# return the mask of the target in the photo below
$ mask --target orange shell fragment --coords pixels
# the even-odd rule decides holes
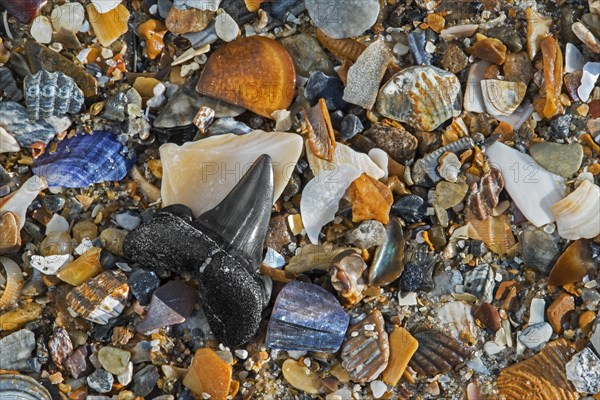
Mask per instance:
[[[164,42],[164,37],[167,32],[166,26],[160,21],[152,19],[150,19],[138,26],[137,31],[138,35],[146,40],[146,48],[148,59],[155,59],[162,51],[165,45]]]
[[[385,225],[389,222],[389,215],[393,199],[390,189],[384,184],[364,173],[352,183],[349,190],[349,196],[352,203],[352,208],[353,222],[360,222],[365,220],[374,219],[379,221]]]
[[[130,15],[130,13],[126,6],[120,4],[111,11],[101,14],[97,11],[94,5],[90,3],[86,7],[89,20],[98,41],[103,47],[108,47],[122,35],[128,31],[128,22]]]
[[[198,350],[195,354],[189,371],[183,380],[183,384],[195,394],[201,396],[205,393],[209,395],[212,400],[226,400],[230,392],[230,388],[232,381],[232,368],[226,363],[212,350],[208,348],[203,348]]]
[[[560,286],[575,282],[579,282],[591,271],[595,268],[594,262],[591,258],[589,246],[589,241],[581,239],[574,242],[568,247],[556,262],[549,275],[548,282],[549,285]]]
[[[272,113],[277,110],[287,109],[293,101],[295,88],[296,76],[293,60],[285,48],[278,42],[270,38],[259,36],[250,36],[225,44],[215,51],[209,58],[197,85],[196,90],[201,94],[236,105],[243,107],[266,118],[273,119]]]
[[[553,36],[547,36],[540,42],[543,58],[543,69],[546,94],[545,103],[543,111],[543,116],[548,119],[553,117],[562,112],[562,106],[560,102],[560,98],[562,85],[563,69],[563,56],[558,42]]]
[[[382,375],[382,380],[386,383],[392,386],[396,386],[404,373],[412,356],[416,351],[418,347],[418,341],[404,328],[397,325],[389,336],[390,352],[390,357],[387,366]]]

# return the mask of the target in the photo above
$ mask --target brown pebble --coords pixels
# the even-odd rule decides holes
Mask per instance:
[[[578,94],[578,89],[581,84],[581,80],[583,75],[583,71],[575,71],[577,72],[569,73],[565,74],[563,78],[564,84],[568,94],[572,101],[580,101]]]
[[[575,306],[574,300],[573,296],[566,293],[562,293],[547,309],[547,317],[549,322],[552,326],[555,333],[560,333],[562,330],[562,322],[567,313],[574,310]]]
[[[588,104],[589,108],[589,114],[592,118],[596,118],[600,117],[600,99],[596,99],[594,100],[593,100]]]
[[[528,84],[533,78],[535,71],[527,53],[523,51],[521,52],[507,54],[503,67],[504,74],[506,80],[514,82],[521,82]]]
[[[474,317],[483,324],[487,328],[495,333],[501,328],[500,319],[497,309],[494,306],[488,303],[484,303],[478,307],[474,313]]]
[[[439,34],[444,28],[445,26],[445,20],[443,16],[439,14],[435,13],[431,13],[433,14],[428,14],[426,18],[426,21],[430,28],[435,32]]]
[[[280,253],[283,253],[289,244],[294,241],[289,228],[286,217],[282,215],[273,216],[270,221],[264,246],[269,247]]]
[[[202,10],[194,8],[188,9],[179,9],[173,6],[170,10],[165,23],[168,30],[173,33],[179,35],[192,32],[200,32],[208,26],[212,20],[215,12],[208,10]]]
[[[486,38],[477,41],[470,47],[466,50],[469,55],[473,55],[483,60],[488,61],[495,64],[502,65],[505,61],[506,53],[507,49],[505,45],[499,40],[494,38]]]
[[[441,63],[442,67],[452,73],[457,74],[466,68],[468,64],[468,58],[467,56],[460,47],[454,44],[450,44],[446,49]]]
[[[365,136],[373,141],[377,147],[385,151],[391,158],[400,163],[403,163],[412,159],[415,155],[418,144],[418,140],[399,124],[392,126],[382,123],[377,123],[364,133]]]
[[[11,212],[7,212],[0,215],[0,254],[9,254],[18,251],[21,246],[20,225],[20,217],[15,213]]]

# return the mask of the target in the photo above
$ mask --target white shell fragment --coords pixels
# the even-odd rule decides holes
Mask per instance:
[[[236,39],[240,31],[239,27],[235,21],[228,13],[223,10],[219,10],[216,17],[215,22],[215,28],[217,36],[221,39],[226,42],[230,42]]]
[[[522,125],[529,119],[535,110],[533,106],[529,101],[524,101],[511,115],[507,116],[500,115],[496,116],[496,119],[507,123],[512,126],[515,131],[519,130]]]
[[[29,206],[41,191],[47,188],[47,182],[45,178],[33,175],[23,185],[6,200],[3,197],[0,209],[0,213],[11,211],[19,215],[21,223],[19,228],[23,228],[26,220],[26,213]]]
[[[481,61],[471,65],[468,75],[463,104],[465,110],[470,112],[481,113],[485,112],[485,106],[482,93],[481,84],[484,72],[486,71],[488,67],[492,65],[490,62],[485,61]]]
[[[527,87],[524,82],[514,82],[489,79],[480,81],[485,109],[488,113],[495,116],[501,115],[508,116],[512,114],[521,103],[526,93]]]
[[[121,2],[120,0],[93,0],[91,1],[93,5],[98,12],[98,13],[103,14],[108,12],[118,7]]]
[[[588,101],[598,79],[600,75],[600,62],[589,62],[584,65],[583,70],[583,74],[581,79],[581,83],[578,89],[578,95],[580,99],[584,102]]]
[[[327,161],[317,157],[313,154],[307,142],[306,145],[306,153],[309,164],[314,176],[318,175],[323,171],[335,171],[339,169],[344,165],[350,165],[376,179],[382,178],[386,173],[374,163],[370,157],[366,154],[357,152],[348,146],[341,143],[336,143],[333,160],[332,162]]]
[[[333,170],[323,170],[310,181],[307,184],[302,194],[300,208],[303,223],[309,239],[314,244],[318,244],[319,233],[324,225],[333,220],[337,211],[339,206],[339,202],[352,182],[360,176],[363,172],[348,164],[343,164]]]
[[[18,152],[21,149],[16,139],[8,133],[5,129],[0,126],[0,153]]]
[[[571,43],[567,43],[565,50],[565,65],[564,69],[565,73],[571,73],[582,70],[585,64],[585,59],[583,55],[579,49],[575,45]]]
[[[53,26],[56,31],[64,29],[74,32],[80,31],[85,18],[85,10],[82,4],[75,2],[69,2],[71,3],[66,3],[60,6],[56,6],[52,11],[50,18]],[[116,0],[115,3],[119,3]]]
[[[589,49],[598,54],[600,54],[600,39],[595,36],[582,22],[577,22],[572,25],[572,31]]]
[[[531,223],[538,227],[554,222],[555,218],[551,209],[552,205],[561,200],[565,195],[565,179],[557,175],[549,172],[537,164],[532,157],[509,147],[497,141],[486,149],[486,153],[493,166],[501,171],[505,183],[505,187],[512,199],[523,214]]]
[[[31,36],[39,43],[46,44],[50,43],[52,40],[52,34],[53,30],[52,25],[50,21],[46,16],[40,16],[35,18],[31,26],[30,31]]]
[[[53,255],[47,256],[33,255],[30,261],[31,266],[46,275],[55,275],[60,269],[71,261],[72,257],[68,254],[62,255]]]
[[[461,340],[464,338],[476,338],[479,331],[478,327],[473,316],[472,306],[460,301],[454,301],[445,304],[438,309],[437,315],[441,328],[449,332],[454,338]]]
[[[575,240],[583,238],[590,239],[595,237],[600,234],[600,187],[585,179],[578,188],[563,199],[552,206],[552,211],[556,218],[559,236],[569,240]]]
[[[368,155],[377,165],[380,168],[385,172],[382,178],[384,181],[388,179],[388,169],[389,157],[387,153],[383,150],[378,148],[372,148],[368,153]]]
[[[466,24],[464,25],[459,25],[444,29],[440,33],[441,38],[446,41],[450,41],[454,40],[458,38],[466,38],[470,37],[475,34],[479,27],[479,25],[475,24]]]
[[[170,143],[159,147],[163,169],[163,177],[161,189],[163,205],[184,204],[188,206],[198,215],[213,208],[220,203],[260,155],[267,154],[272,158],[274,170],[274,202],[278,199],[287,184],[302,150],[302,138],[298,135],[290,133],[254,131],[245,135],[226,134],[210,137],[178,146]]]

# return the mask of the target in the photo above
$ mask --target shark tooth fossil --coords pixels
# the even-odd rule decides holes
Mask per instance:
[[[208,319],[211,330],[219,340],[229,346],[236,346],[246,343],[255,335],[261,320],[261,311],[268,302],[265,290],[256,274],[262,258],[263,243],[267,232],[273,200],[274,186],[273,164],[269,155],[261,155],[221,203],[193,219],[192,210],[182,205],[173,205],[165,208],[150,220],[143,223],[126,237],[124,244],[124,254],[127,259],[153,269],[160,274],[167,270],[177,273],[187,272],[199,280],[201,302]]]

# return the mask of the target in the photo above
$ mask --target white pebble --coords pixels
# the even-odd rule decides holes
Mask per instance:
[[[239,27],[233,18],[223,10],[220,10],[216,16],[215,25],[216,33],[219,38],[226,42],[230,42],[236,39],[240,31]]]
[[[54,28],[57,31],[61,29],[65,29],[74,32],[79,32],[83,25],[85,17],[85,11],[83,5],[74,2],[72,3],[66,3],[53,9],[50,17]]]
[[[370,387],[374,398],[377,399],[383,396],[387,390],[387,385],[383,382],[381,380],[377,380],[370,383]]]
[[[38,42],[44,44],[49,44],[52,40],[52,25],[50,21],[46,16],[40,16],[35,19],[30,28],[30,32],[33,38]]]
[[[247,350],[241,349],[235,350],[235,354],[238,358],[243,360],[247,359],[248,355],[249,355]]]

